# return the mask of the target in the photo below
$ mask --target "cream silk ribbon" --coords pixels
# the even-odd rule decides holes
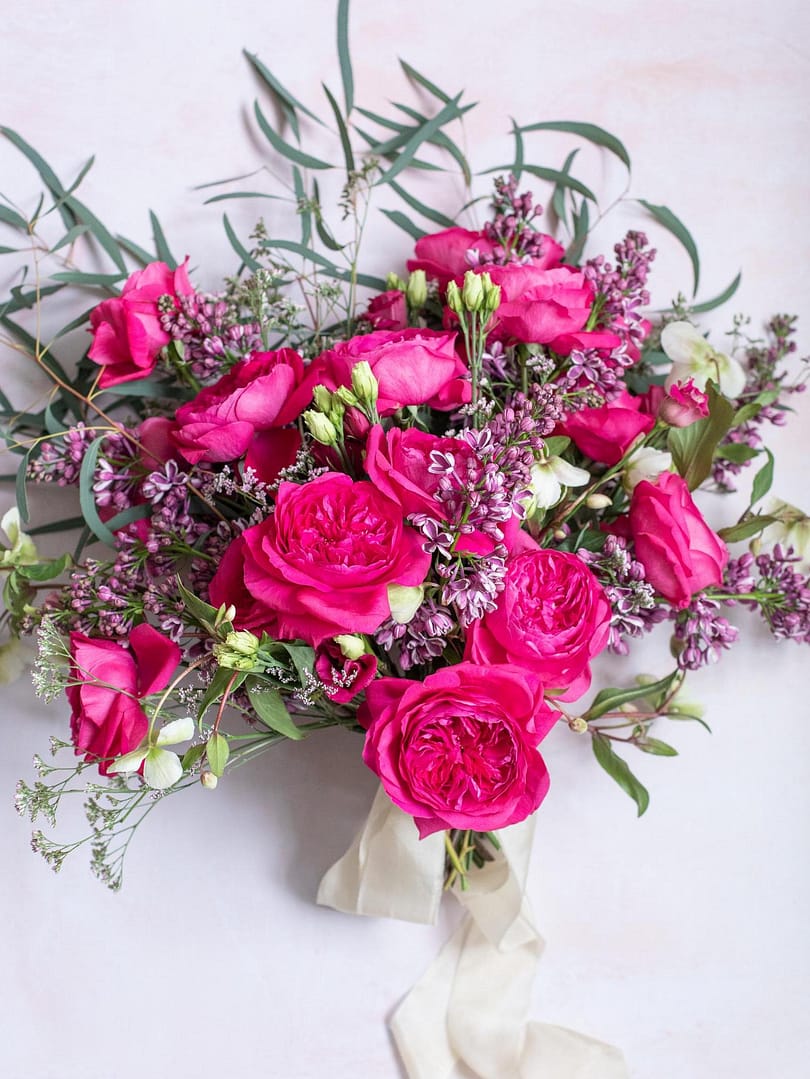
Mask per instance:
[[[390,1026],[410,1079],[630,1079],[622,1054],[615,1048],[564,1028],[527,1020],[533,979],[543,944],[533,925],[524,889],[535,823],[532,819],[498,832],[502,848],[495,860],[469,876],[469,889],[452,891],[468,914],[438,956],[396,1011]],[[345,855],[327,871],[318,890],[317,902],[347,913],[389,917],[428,924],[435,922],[443,890],[444,860],[443,832],[419,840],[413,820],[393,805],[380,787],[366,823]]]

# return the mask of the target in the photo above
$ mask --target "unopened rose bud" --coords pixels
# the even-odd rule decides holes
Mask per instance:
[[[612,499],[606,495],[601,493],[594,493],[585,498],[585,505],[592,510],[601,510],[609,507],[612,503]]]
[[[352,387],[361,405],[371,408],[375,408],[379,393],[379,384],[368,362],[363,360],[354,364],[351,375]]]
[[[423,306],[427,299],[427,278],[424,270],[418,269],[410,274],[406,290],[407,299],[410,306],[414,308],[419,308]]]
[[[201,785],[206,789],[212,790],[217,788],[218,781],[217,777],[213,772],[205,771],[200,774],[200,779]]]
[[[484,290],[481,275],[477,274],[470,270],[465,272],[461,296],[463,304],[467,311],[472,312],[477,312],[484,306]]]
[[[586,720],[581,717],[572,717],[569,721],[569,727],[572,732],[577,733],[585,733],[588,729],[588,724]]]
[[[320,412],[309,410],[303,413],[305,423],[313,437],[317,442],[330,447],[336,445],[338,441],[338,430],[327,416]]]
[[[460,315],[464,310],[464,305],[462,299],[461,293],[455,281],[450,281],[447,285],[446,296],[447,305],[456,315]]]

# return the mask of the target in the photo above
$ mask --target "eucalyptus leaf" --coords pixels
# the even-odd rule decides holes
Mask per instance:
[[[337,13],[337,45],[339,64],[341,72],[347,116],[351,113],[354,102],[354,86],[349,44],[348,22],[349,14],[349,0],[338,0]]]
[[[273,128],[264,115],[257,100],[254,104],[254,112],[258,124],[262,132],[276,151],[293,162],[303,167],[321,170],[328,170],[334,167],[331,164],[304,152],[286,142]]]
[[[715,297],[707,301],[704,301],[691,307],[691,311],[693,314],[709,312],[725,304],[737,291],[741,282],[741,272],[739,272],[728,287]]]
[[[321,84],[334,114],[343,151],[347,173],[355,171],[355,163],[349,135],[345,122],[337,102],[326,84]]]
[[[580,136],[593,144],[606,149],[620,159],[629,170],[631,166],[630,157],[624,145],[617,137],[601,127],[594,124],[571,121],[545,121],[521,126],[522,133],[543,130],[557,131]]]
[[[666,229],[679,241],[688,254],[693,270],[693,295],[696,295],[699,283],[700,271],[700,262],[697,247],[691,234],[681,220],[666,206],[653,204],[643,199],[636,200]]]
[[[108,526],[99,517],[94,497],[93,486],[95,471],[99,455],[107,435],[100,435],[91,444],[84,456],[80,470],[79,483],[79,496],[81,509],[86,525],[99,540],[112,548],[115,544],[115,536]]]
[[[254,272],[260,268],[260,264],[247,250],[238,238],[226,214],[224,214],[222,219],[226,235],[232,247],[241,260],[244,265]]]
[[[399,211],[382,209],[380,212],[387,218],[417,241],[427,233],[403,213]]]
[[[159,260],[165,262],[171,270],[177,269],[178,264],[170,249],[164,232],[157,216],[151,209],[149,213],[155,247]]]
[[[455,220],[421,202],[394,181],[389,181],[389,188],[396,194],[411,208],[436,224],[443,228],[450,228],[455,226]]]

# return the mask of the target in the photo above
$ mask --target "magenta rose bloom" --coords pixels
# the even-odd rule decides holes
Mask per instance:
[[[494,317],[493,336],[499,340],[514,340],[525,343],[553,344],[557,339],[583,331],[590,315],[593,301],[593,291],[582,272],[566,266],[543,270],[532,264],[511,263],[503,266],[485,267],[492,280],[502,288],[502,302]]]
[[[158,301],[163,296],[169,296],[176,302],[178,297],[192,293],[193,289],[188,277],[187,260],[173,272],[164,262],[155,262],[132,274],[124,284],[120,296],[103,301],[90,314],[93,342],[88,352],[89,358],[103,367],[98,384],[105,388],[148,376],[154,369],[160,352],[171,340],[161,325]]]
[[[366,312],[361,316],[362,320],[368,322],[375,330],[404,330],[408,325],[408,308],[405,294],[401,290],[392,289],[373,297],[369,302]]]
[[[66,691],[71,710],[71,734],[77,755],[84,752],[86,761],[97,761],[100,773],[108,775],[112,760],[137,748],[146,736],[150,723],[138,700],[166,688],[181,658],[180,647],[145,622],[131,630],[128,647],[108,639],[91,638],[76,632],[70,634],[70,683]]]
[[[709,415],[708,395],[695,385],[693,379],[689,378],[685,382],[677,381],[670,386],[660,403],[658,415],[660,419],[671,426],[678,427],[685,427]]]
[[[414,817],[421,837],[446,829],[494,830],[522,821],[538,808],[549,788],[549,776],[537,746],[559,716],[543,700],[541,683],[526,671],[509,665],[493,666],[463,663],[441,669],[420,681],[385,677],[370,684],[358,714],[359,723],[368,728],[362,758],[377,775],[392,802]]]
[[[563,433],[571,438],[578,448],[592,460],[612,466],[618,464],[636,440],[651,431],[655,424],[654,417],[640,411],[642,399],[633,397],[625,391],[620,397],[606,405],[594,408],[585,408],[567,417],[562,426]]]
[[[629,513],[629,524],[638,561],[643,565],[646,578],[659,594],[677,608],[687,607],[693,595],[707,587],[721,584],[729,555],[727,547],[709,527],[694,502],[684,480],[673,472],[662,472],[654,482],[642,481],[633,490]]]
[[[468,371],[455,349],[456,334],[417,328],[398,331],[378,331],[339,342],[315,359],[310,368],[310,385],[324,384],[332,392],[340,386],[351,386],[351,371],[358,361],[368,361],[379,385],[378,411],[382,415],[390,415],[403,406],[425,404],[444,410],[451,410],[470,400],[471,393],[469,384],[464,378]]]
[[[201,390],[194,399],[178,409],[173,437],[180,453],[191,463],[233,461],[245,455],[256,432],[283,427],[297,419],[312,397],[311,380],[306,379],[303,358],[291,348],[253,354],[250,358],[239,362],[214,384]]]
[[[574,700],[586,691],[590,683],[589,663],[607,645],[611,616],[611,608],[604,591],[589,568],[575,554],[549,549],[534,548],[512,556],[508,561],[505,586],[498,599],[498,608],[472,624],[468,631],[465,659],[481,663],[511,663],[531,671],[565,700]]]
[[[373,654],[365,653],[355,660],[345,656],[336,642],[327,639],[319,647],[316,654],[314,668],[317,675],[326,688],[327,695],[332,702],[340,704],[349,702],[370,684],[377,672],[377,659]]]
[[[472,231],[457,227],[452,227],[421,238],[415,244],[415,257],[407,262],[409,272],[419,269],[424,270],[427,276],[438,281],[442,290],[452,278],[459,280],[468,269],[475,268],[490,270],[501,252],[501,248],[498,242],[487,237],[483,231]],[[542,254],[530,261],[530,265],[542,270],[559,265],[565,249],[548,235],[542,237]]]
[[[273,516],[246,530],[211,582],[210,593],[213,603],[235,603],[241,626],[260,627],[279,639],[303,639],[314,645],[339,634],[374,632],[390,615],[388,585],[418,586],[425,580],[431,557],[423,550],[421,534],[405,524],[401,508],[366,481],[355,482],[345,474],[326,473],[303,485],[281,483]],[[252,598],[247,611],[239,610],[246,594]]]

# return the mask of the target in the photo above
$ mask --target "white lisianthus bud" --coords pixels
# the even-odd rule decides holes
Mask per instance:
[[[423,306],[427,299],[427,280],[425,270],[417,269],[411,273],[407,285],[406,294],[409,305],[414,308],[419,308]]]
[[[351,374],[352,388],[357,397],[360,404],[368,408],[375,408],[379,393],[379,384],[368,361],[363,360],[354,364]]]
[[[476,312],[480,310],[484,303],[484,289],[481,276],[470,269],[465,272],[461,295],[464,306],[468,312]]]
[[[490,315],[496,311],[500,305],[502,291],[500,286],[493,283],[489,274],[485,273],[481,275],[484,292],[484,308],[486,313]]]
[[[456,315],[460,315],[464,310],[464,305],[462,299],[461,292],[456,282],[451,280],[447,285],[446,294],[446,299],[448,306]]]
[[[213,649],[214,654],[220,666],[231,670],[244,671],[252,671],[256,663],[260,645],[258,639],[251,631],[232,631],[227,634],[224,641],[215,645]]]
[[[0,565],[5,566],[32,565],[38,563],[39,557],[34,542],[27,534],[22,531],[19,512],[16,507],[12,507],[4,515],[0,521],[0,528],[6,535],[12,545],[10,549],[0,550]]]
[[[642,480],[654,481],[662,472],[672,470],[672,458],[670,453],[649,447],[639,447],[631,453],[626,462],[622,474],[622,485],[627,493],[631,493]]]
[[[742,393],[746,380],[745,371],[738,361],[714,349],[691,323],[677,320],[666,325],[661,333],[661,347],[673,364],[665,384],[667,390],[676,382],[684,382],[690,378],[700,390],[704,390],[708,381],[714,381],[725,396],[734,400]]]
[[[598,511],[609,507],[612,503],[612,499],[608,496],[602,493],[595,492],[585,498],[585,505],[590,509]]]
[[[366,645],[362,636],[348,634],[346,635],[338,635],[334,639],[344,657],[350,660],[357,660],[367,652]]]
[[[393,584],[388,586],[387,590],[392,619],[399,624],[406,624],[411,620],[424,599],[424,586],[412,587]]]
[[[338,441],[338,433],[337,429],[330,419],[322,413],[312,410],[304,411],[303,417],[307,427],[316,441],[327,446],[335,446]]]
[[[386,289],[389,291],[395,290],[400,291],[406,291],[406,284],[395,272],[388,272],[386,280]]]
[[[586,720],[581,717],[572,717],[569,721],[569,727],[572,732],[577,733],[585,733],[588,729],[588,724]]]
[[[313,402],[316,409],[324,414],[328,414],[332,407],[332,394],[325,386],[318,384],[313,391]]]
[[[357,407],[360,403],[356,394],[349,387],[343,386],[339,386],[335,392],[333,399],[336,398],[345,406],[350,407]],[[332,407],[324,411],[327,415],[334,410]]]

